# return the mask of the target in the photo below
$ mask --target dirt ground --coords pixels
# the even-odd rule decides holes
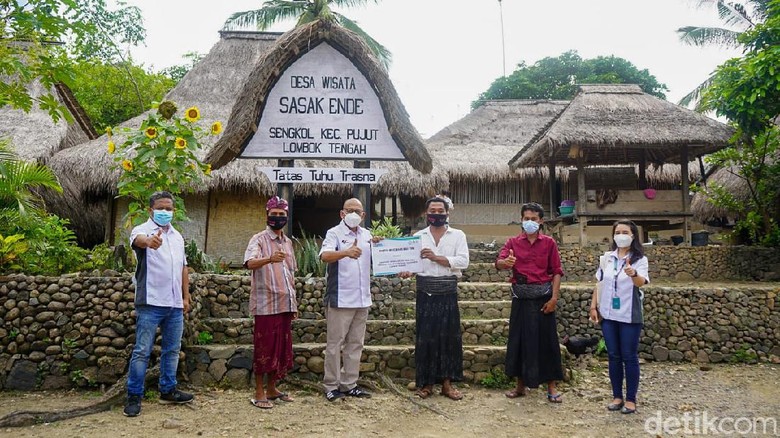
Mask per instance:
[[[351,399],[330,403],[311,389],[282,385],[297,399],[291,403],[278,402],[272,410],[260,410],[249,405],[250,391],[224,390],[196,391],[196,402],[187,406],[172,406],[144,400],[141,417],[125,418],[119,406],[107,412],[50,424],[0,430],[0,436],[95,437],[197,436],[260,437],[268,436],[355,437],[474,437],[554,436],[574,437],[683,436],[682,428],[674,434],[664,433],[661,421],[673,418],[682,422],[688,416],[690,431],[695,432],[696,419],[707,418],[772,418],[780,422],[780,365],[714,365],[707,372],[692,364],[642,364],[638,414],[632,415],[608,412],[605,407],[611,399],[605,362],[589,362],[580,363],[574,384],[561,386],[565,401],[559,405],[548,403],[541,389],[532,390],[527,397],[511,400],[504,397],[503,391],[460,384],[466,398],[456,403],[438,395],[419,402],[439,410],[440,414],[416,405],[395,393],[379,386],[371,399]],[[35,409],[53,409],[87,403],[100,394],[74,391],[29,393],[0,393],[0,416],[16,410]],[[769,422],[769,435],[780,435],[780,426],[775,431]],[[751,425],[742,419],[738,430],[745,430]],[[716,430],[728,432],[731,422]],[[400,383],[404,395],[413,395]],[[758,432],[765,432],[759,424]]]

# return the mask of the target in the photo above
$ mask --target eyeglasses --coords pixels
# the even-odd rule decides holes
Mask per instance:
[[[363,212],[363,210],[361,209],[345,209],[342,211],[344,211],[349,214],[349,213],[353,213],[362,214]]]

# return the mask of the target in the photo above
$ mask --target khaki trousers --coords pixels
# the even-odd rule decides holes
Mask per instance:
[[[361,357],[366,329],[366,324],[369,308],[340,308],[328,307],[326,311],[327,329],[327,342],[324,366],[324,375],[323,384],[326,392],[334,390],[347,391],[355,387],[359,376],[360,359]]]

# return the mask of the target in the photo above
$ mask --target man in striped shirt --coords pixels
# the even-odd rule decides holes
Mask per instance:
[[[293,364],[291,323],[297,316],[297,304],[294,280],[294,274],[297,268],[291,240],[284,234],[283,229],[287,223],[288,209],[287,201],[275,195],[266,203],[267,219],[267,229],[253,236],[247,247],[244,258],[244,266],[252,271],[249,311],[254,315],[254,371],[256,379],[255,397],[249,400],[256,407],[264,409],[272,409],[274,400],[289,402],[293,401],[292,397],[276,388],[276,382],[284,377]]]

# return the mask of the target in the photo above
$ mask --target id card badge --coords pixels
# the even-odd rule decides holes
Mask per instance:
[[[619,308],[620,310],[620,298],[618,297],[613,297],[612,300],[612,309],[618,310]]]

